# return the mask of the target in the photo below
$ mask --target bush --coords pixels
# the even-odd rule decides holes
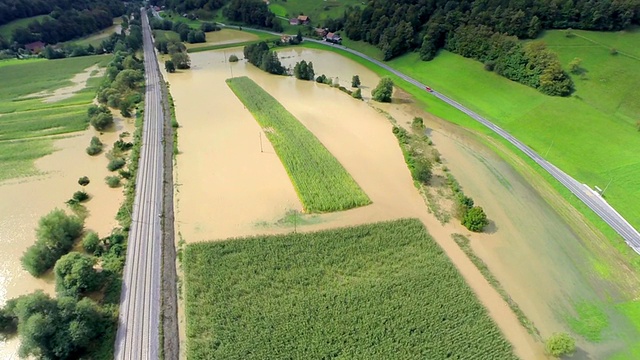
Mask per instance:
[[[100,284],[100,276],[93,267],[95,261],[92,257],[76,252],[72,252],[63,256],[56,262],[55,267],[56,290],[59,296],[69,296],[75,298],[79,298],[82,294],[96,290]]]
[[[372,92],[372,96],[373,100],[380,102],[391,102],[392,95],[393,89],[393,82],[389,77],[385,77],[380,80],[380,82]]]
[[[133,147],[133,143],[131,142],[126,142],[121,139],[120,139],[116,141],[115,140],[113,147],[115,149],[116,149],[121,152],[125,152],[129,150]]]
[[[69,216],[63,210],[55,209],[40,219],[36,231],[37,242],[26,250],[21,259],[23,267],[32,275],[38,277],[55,265],[56,261],[63,255],[67,253],[72,247],[75,239],[79,237],[83,229],[83,223],[81,219],[75,216]]]
[[[430,162],[426,159],[422,158],[415,158],[414,156],[414,161],[413,166],[411,170],[412,178],[417,181],[419,181],[424,184],[426,184],[430,181],[432,174],[431,170],[432,166]]]
[[[360,80],[359,75],[354,75],[352,78],[351,86],[355,88],[358,88],[361,84]]]
[[[86,176],[85,176],[78,178],[78,184],[84,187],[90,183],[90,179]]]
[[[89,195],[86,192],[82,191],[76,191],[71,198],[77,202],[81,202],[85,201],[89,199]]]
[[[469,230],[475,232],[482,232],[484,228],[489,223],[487,217],[482,208],[483,207],[475,206],[466,212],[462,220],[462,224]]]
[[[231,54],[229,58],[229,62],[237,62],[239,61],[238,57],[234,54]]]
[[[132,173],[130,171],[124,170],[119,170],[119,174],[123,179],[127,179],[128,180],[132,177]]]
[[[108,163],[107,168],[109,171],[113,171],[123,168],[127,161],[121,158],[116,158],[114,159],[113,159]]]
[[[112,188],[115,188],[121,185],[120,177],[118,176],[109,176],[105,178],[105,181],[108,186]]]
[[[90,119],[90,124],[98,131],[102,131],[106,129],[112,125],[113,123],[113,116],[110,112],[108,113],[100,113],[94,116]]]
[[[98,234],[95,232],[91,231],[86,234],[82,240],[82,245],[85,251],[90,254],[98,255],[98,254],[100,247],[100,240]]]
[[[566,355],[570,355],[574,353],[576,348],[575,341],[571,336],[565,333],[555,333],[546,341],[545,346],[547,353],[555,357],[560,357]]]
[[[103,151],[102,150],[104,145],[103,144],[98,137],[95,136],[91,139],[89,147],[86,148],[86,150],[87,154],[93,156],[98,154]]]
[[[419,117],[414,117],[413,121],[412,122],[412,128],[419,130],[420,130],[424,129],[424,125],[423,118]]]
[[[352,92],[351,96],[356,99],[362,99],[361,89],[359,88]]]

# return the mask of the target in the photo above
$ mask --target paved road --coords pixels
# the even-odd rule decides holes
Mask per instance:
[[[436,91],[431,91],[432,95],[449,104],[490,129],[514,145],[532,159],[566,187],[615,230],[636,253],[640,254],[640,233],[632,226],[601,196],[586,185],[579,182],[556,167],[526,145],[498,126],[450,98]],[[336,45],[315,39],[305,38],[304,40],[343,50],[369,61],[381,67],[422,90],[426,91],[426,85],[384,63],[359,52],[341,45]],[[279,36],[279,33],[256,29],[250,29]]]
[[[158,359],[159,339],[160,279],[161,222],[163,151],[162,135],[163,115],[161,97],[159,68],[153,46],[146,12],[142,11],[146,89],[143,132],[131,229],[129,235],[120,306],[119,324],[115,347],[116,359],[139,360]]]

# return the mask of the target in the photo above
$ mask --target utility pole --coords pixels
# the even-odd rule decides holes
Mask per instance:
[[[294,233],[297,233],[297,210],[294,209],[293,216],[294,214]]]
[[[611,183],[613,179],[612,178],[601,193],[601,196],[603,196],[605,192]]]
[[[259,132],[260,146],[260,150],[262,154],[263,152],[263,148],[262,139],[261,132]]]

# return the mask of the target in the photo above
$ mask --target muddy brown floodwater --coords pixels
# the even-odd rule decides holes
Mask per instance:
[[[206,33],[206,42],[202,43],[190,44],[186,44],[187,48],[194,48],[213,45],[217,45],[234,43],[248,41],[257,40],[258,36],[254,34],[243,31],[236,30],[232,29],[223,29],[219,31],[210,32]]]
[[[12,179],[0,183],[0,260],[0,305],[9,299],[41,289],[50,294],[54,294],[54,281],[50,273],[38,280],[22,269],[20,258],[25,250],[35,242],[35,229],[40,218],[55,208],[62,208],[71,213],[64,202],[69,199],[75,191],[82,190],[77,181],[80,176],[89,176],[91,183],[84,189],[90,196],[90,200],[84,203],[90,213],[85,221],[85,229],[97,231],[100,236],[106,236],[117,224],[115,216],[123,197],[122,188],[111,189],[105,183],[104,178],[110,174],[106,167],[108,160],[103,153],[93,157],[86,154],[85,150],[92,136],[97,135],[105,145],[105,152],[109,150],[111,145],[118,139],[118,134],[124,131],[133,132],[133,120],[129,119],[124,120],[114,113],[115,125],[113,129],[100,135],[91,128],[82,132],[71,134],[54,142],[55,152],[36,161],[36,166],[44,175],[26,178]],[[0,342],[0,359],[8,359],[16,353],[19,343],[15,338],[7,342]]]
[[[226,58],[233,53],[242,58],[242,48],[191,54],[192,70],[168,75],[180,127],[178,136],[180,153],[177,157],[176,176],[176,225],[179,238],[191,242],[257,234],[291,232],[292,228],[273,225],[291,209],[301,210],[301,206],[283,167],[269,144],[262,138],[264,149],[260,151],[260,127],[223,81],[231,76],[249,76],[278,100],[309,129],[313,132],[350,173],[372,200],[372,205],[337,213],[319,215],[299,230],[308,231],[406,217],[420,217],[434,238],[446,251],[514,347],[517,354],[524,359],[544,358],[541,346],[527,334],[507,305],[451,239],[451,234],[460,231],[459,226],[439,224],[433,215],[429,214],[422,198],[415,188],[388,120],[365,102],[356,100],[334,88],[312,82],[299,81],[291,77],[269,75],[244,62],[228,63]],[[375,74],[357,63],[329,52],[296,48],[279,51],[283,64],[289,67],[302,59],[313,62],[316,73],[334,77],[344,86],[350,86],[351,77],[358,73],[363,85],[363,94],[367,99],[379,80]]]

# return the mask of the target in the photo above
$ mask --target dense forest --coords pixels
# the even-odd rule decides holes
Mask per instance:
[[[0,24],[20,18],[46,14],[50,15],[39,21],[34,20],[25,27],[15,29],[10,39],[0,39],[0,48],[7,48],[14,42],[21,45],[36,41],[41,41],[47,44],[54,44],[80,37],[99,31],[112,25],[112,19],[125,13],[125,7],[123,2],[118,0],[96,1],[78,1],[74,2],[55,0],[46,3],[46,6],[41,6],[40,1],[36,0],[15,1],[11,0],[0,0]],[[8,9],[5,14],[3,7]]]
[[[356,7],[348,8],[339,24],[331,23],[334,27],[342,25],[346,36],[354,40],[363,40],[379,47],[383,51],[385,59],[390,59],[412,49],[420,49],[421,57],[425,60],[431,60],[440,48],[447,48],[447,42],[459,27],[467,25],[484,26],[496,33],[516,36],[521,39],[526,38],[536,38],[542,29],[567,28],[610,31],[624,29],[633,24],[640,24],[640,0],[605,0],[601,1],[585,0],[462,0],[458,1],[440,0],[370,0],[365,8]]]

